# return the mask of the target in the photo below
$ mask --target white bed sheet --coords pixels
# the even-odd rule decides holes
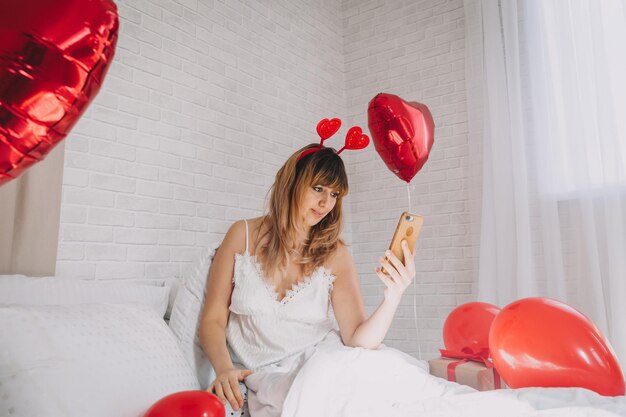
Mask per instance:
[[[626,397],[604,397],[586,389],[576,388],[540,388],[510,389],[482,392],[432,376],[427,372],[428,364],[394,349],[385,347],[375,351],[357,348],[348,348],[340,344],[338,336],[333,333],[326,340],[300,359],[294,358],[287,362],[282,374],[268,371],[254,374],[245,382],[253,391],[253,401],[261,399],[264,404],[256,404],[251,416],[272,416],[277,411],[284,417],[401,417],[450,417],[454,416],[473,417],[531,417],[626,416]],[[282,412],[271,407],[272,403],[282,404]]]
[[[405,416],[435,417],[452,416],[475,417],[518,416],[531,417],[570,417],[595,416],[599,417],[620,416],[626,416],[626,400],[625,396],[617,397],[603,397],[589,390],[580,388],[524,388],[520,389],[508,389],[484,392],[476,392],[468,394],[428,399],[424,401],[417,401],[411,404],[407,404],[399,410]]]

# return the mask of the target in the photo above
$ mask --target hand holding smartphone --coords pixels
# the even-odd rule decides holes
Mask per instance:
[[[389,249],[404,265],[404,254],[401,243],[405,239],[412,254],[414,252],[416,243],[424,221],[423,217],[414,213],[403,212],[401,215],[389,247]]]

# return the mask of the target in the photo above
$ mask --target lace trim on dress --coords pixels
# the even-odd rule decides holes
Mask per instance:
[[[302,280],[298,282],[293,283],[290,289],[287,289],[283,298],[279,299],[280,295],[277,291],[275,285],[267,282],[261,266],[254,256],[247,253],[241,254],[235,254],[235,259],[247,258],[249,266],[253,268],[254,271],[263,284],[272,299],[282,305],[286,304],[300,292],[311,285],[314,279],[318,275],[321,273],[326,279],[329,295],[332,290],[334,281],[336,278],[328,269],[322,266],[319,267],[309,275]],[[235,280],[235,273],[233,277],[233,283]]]
[[[295,295],[305,288],[311,285],[312,281],[316,274],[317,270],[312,272],[312,274],[308,276],[304,279],[302,281],[293,283],[291,288],[286,290],[283,298],[281,301],[282,304],[284,304],[291,300]],[[275,287],[273,292],[277,293],[276,292]]]
[[[247,268],[250,269],[253,275],[257,275],[266,289],[269,295],[276,301],[278,301],[278,295],[275,291],[275,288],[270,284],[268,284],[266,280],[262,278],[262,272],[259,264],[252,260],[250,255],[247,252],[243,254],[235,253],[235,268],[236,270],[233,276],[233,283],[235,283],[235,277],[242,275],[242,270]],[[244,261],[247,257],[247,262]]]
[[[332,291],[334,287],[334,283],[337,277],[333,274],[332,275],[331,271],[324,267],[320,267],[324,269],[324,273],[327,279],[328,294],[329,298],[330,299]]]

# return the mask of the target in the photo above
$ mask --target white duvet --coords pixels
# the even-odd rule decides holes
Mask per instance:
[[[577,388],[540,388],[510,389],[482,392],[429,375],[426,363],[417,360],[395,349],[383,347],[376,351],[357,348],[348,348],[342,345],[337,333],[331,333],[323,342],[303,354],[257,372],[246,379],[246,384],[250,389],[248,403],[252,417],[412,417],[433,417],[456,416],[470,417],[513,416],[553,417],[604,416],[626,416],[626,397],[603,397],[589,390]]]

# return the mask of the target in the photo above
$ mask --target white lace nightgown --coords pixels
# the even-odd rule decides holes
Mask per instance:
[[[226,336],[233,360],[238,366],[257,371],[246,379],[246,385],[251,389],[248,393],[248,406],[253,417],[279,416],[284,397],[297,370],[302,364],[306,356],[306,352],[325,338],[336,326],[330,307],[330,295],[335,277],[324,267],[317,268],[312,274],[293,286],[281,301],[274,287],[265,280],[259,264],[248,250],[248,225],[246,220],[246,249],[244,253],[235,255],[235,266],[233,280],[234,286],[231,299],[230,314],[226,330]]]
[[[247,403],[251,417],[298,417],[308,415],[329,417],[368,416],[368,412],[389,416],[393,406],[414,391],[405,381],[430,384],[414,378],[417,374],[427,376],[427,366],[408,355],[394,349],[383,346],[377,350],[345,347],[341,341],[330,303],[330,296],[335,278],[327,268],[319,267],[307,278],[292,287],[281,301],[275,289],[265,280],[259,264],[248,251],[248,225],[246,221],[246,252],[235,255],[234,285],[226,334],[233,361],[237,367],[255,370],[253,374],[246,378],[245,384],[248,388]],[[242,415],[227,406],[227,415]]]
[[[227,341],[240,363],[249,369],[256,370],[284,359],[320,342],[335,326],[330,313],[330,294],[335,277],[326,268],[318,267],[312,274],[293,286],[280,301],[275,289],[264,279],[260,266],[253,256],[249,254],[246,245],[246,251],[242,254],[235,254],[234,285],[229,309],[230,315],[226,331]]]

